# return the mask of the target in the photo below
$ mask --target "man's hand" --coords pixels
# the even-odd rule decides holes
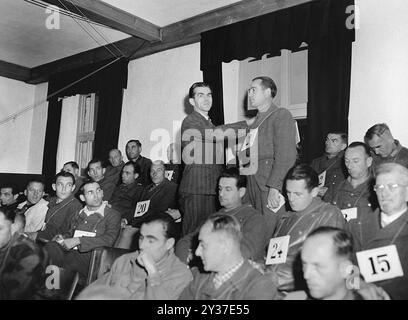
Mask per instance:
[[[387,293],[384,289],[380,287],[370,283],[370,284],[365,282],[361,280],[360,283],[361,283],[361,287],[358,291],[358,293],[362,296],[364,300],[391,300],[390,296]]]
[[[277,208],[279,205],[280,200],[279,195],[280,191],[274,188],[270,188],[269,190],[268,197],[268,206],[271,208]]]
[[[126,227],[128,223],[127,219],[123,218],[121,220],[121,228],[125,228]]]
[[[177,209],[170,209],[170,208],[165,211],[165,212],[171,216],[175,221],[181,218],[181,214],[179,210]]]
[[[59,242],[64,240],[64,237],[63,239],[62,235],[59,234],[55,236],[50,240],[52,241]]]
[[[156,265],[152,257],[149,253],[142,251],[141,251],[138,256],[137,258],[137,262],[146,269],[147,272],[150,277],[158,272],[156,266]]]
[[[38,232],[29,232],[25,234],[29,237],[30,240],[35,241],[36,241],[37,236]]]
[[[68,238],[63,240],[61,244],[63,248],[67,249],[65,250],[70,250],[80,244],[80,239],[76,237],[74,238]]]

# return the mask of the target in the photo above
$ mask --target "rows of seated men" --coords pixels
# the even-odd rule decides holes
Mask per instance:
[[[368,129],[363,142],[348,143],[346,133],[334,132],[327,134],[325,154],[309,164],[297,164],[287,172],[283,190],[284,202],[279,210],[269,212],[278,222],[273,230],[269,229],[265,216],[246,201],[247,177],[240,174],[239,168],[231,167],[221,173],[218,180],[218,197],[220,209],[211,215],[192,232],[181,236],[179,222],[183,215],[178,209],[177,184],[170,179],[181,176],[174,166],[169,169],[162,161],[153,161],[141,156],[141,143],[137,140],[130,140],[125,147],[129,161],[125,163],[119,150],[115,149],[109,153],[110,166],[106,168],[100,159],[92,159],[88,165],[88,179],[79,178],[79,168],[75,162],[67,162],[51,184],[56,195],[44,200],[44,183],[30,180],[24,192],[26,201],[18,203],[18,190],[11,184],[1,185],[0,230],[0,299],[51,299],[58,295],[46,286],[47,266],[53,265],[79,273],[79,299],[230,299],[331,299],[344,300],[367,299],[408,299],[408,152],[392,136],[389,128],[383,123]],[[137,230],[137,249],[119,257],[107,273],[92,283],[86,283],[92,251],[97,248],[117,246],[123,232],[129,229]],[[21,268],[28,270],[23,278]]]

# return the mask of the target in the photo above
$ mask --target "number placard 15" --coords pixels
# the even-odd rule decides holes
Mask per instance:
[[[397,249],[395,245],[391,245],[368,250],[362,251],[356,253],[357,259],[361,274],[363,275],[366,283],[380,281],[390,279],[397,277],[403,276],[403,272],[400,260]]]

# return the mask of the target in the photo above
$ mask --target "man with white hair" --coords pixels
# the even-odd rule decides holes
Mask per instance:
[[[377,276],[374,280],[376,285],[380,286],[389,294],[392,299],[408,299],[408,208],[407,204],[408,198],[408,169],[401,165],[396,163],[386,163],[379,165],[376,169],[376,183],[374,187],[378,200],[380,208],[373,212],[364,212],[355,223],[349,225],[356,245],[356,251],[364,251],[370,266],[369,273]],[[374,256],[367,255],[367,250],[377,249]],[[399,262],[402,268],[401,272],[395,273],[391,276],[390,270],[394,271],[399,269]]]
[[[109,159],[110,165],[106,167],[105,174],[105,179],[109,180],[116,184],[119,182],[122,170],[125,164],[121,151],[118,149],[111,149],[109,153]]]

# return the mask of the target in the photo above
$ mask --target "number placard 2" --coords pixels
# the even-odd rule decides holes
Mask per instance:
[[[137,203],[135,212],[134,217],[140,217],[144,215],[148,210],[149,208],[150,200],[145,200],[147,201],[141,201]]]
[[[267,265],[285,263],[286,261],[288,250],[290,237],[291,236],[287,235],[286,236],[278,237],[270,239],[267,256],[265,264]]]
[[[165,170],[165,178],[169,180],[170,181],[171,181],[174,174],[174,170]]]
[[[367,283],[385,280],[390,279],[397,277],[403,276],[403,271],[401,265],[400,259],[395,245],[391,245],[368,250],[362,251],[356,253],[357,259],[361,274],[363,275],[365,280]]]

